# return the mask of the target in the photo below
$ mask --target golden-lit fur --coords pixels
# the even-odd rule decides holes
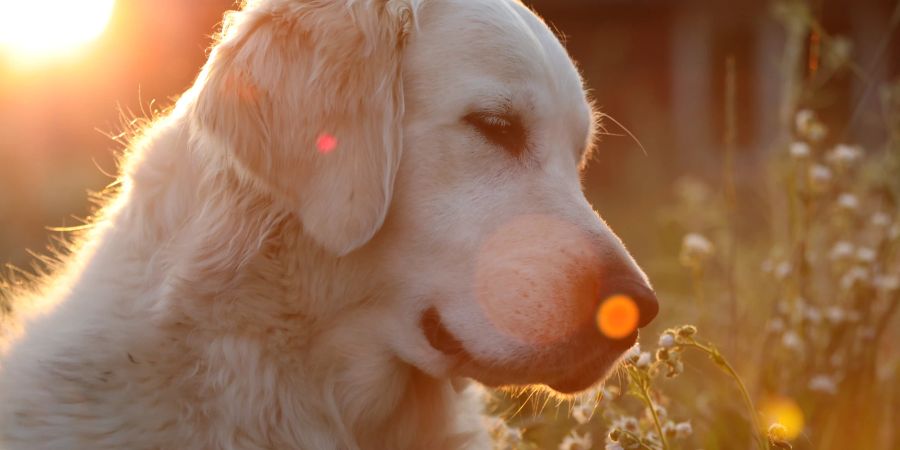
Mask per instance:
[[[78,449],[164,448],[445,449],[489,447],[477,402],[457,389],[463,376],[498,385],[540,383],[578,390],[600,378],[620,354],[620,348],[580,340],[596,295],[597,266],[617,261],[644,286],[644,276],[581,194],[577,173],[592,132],[591,112],[574,65],[548,28],[520,3],[509,0],[258,0],[230,15],[201,75],[172,110],[147,127],[127,150],[118,190],[60,267],[37,287],[15,293],[15,322],[6,322],[0,360],[0,447],[7,449]],[[461,119],[474,108],[497,107],[519,110],[531,129],[528,153],[517,159],[487,142]],[[430,344],[420,323],[429,310],[468,352],[464,362]],[[322,135],[335,136],[338,145],[331,153],[317,151],[315,142]]]

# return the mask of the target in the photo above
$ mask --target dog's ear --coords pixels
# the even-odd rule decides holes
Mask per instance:
[[[328,250],[343,256],[369,241],[384,222],[402,149],[401,125],[403,113],[401,49],[414,20],[411,0],[313,0],[303,1],[261,0],[227,17],[219,44],[215,47],[194,88],[196,94],[191,112],[194,131],[214,144],[210,146],[247,181],[266,190],[299,217],[306,233]]]

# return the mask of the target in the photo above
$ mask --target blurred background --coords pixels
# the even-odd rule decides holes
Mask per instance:
[[[896,0],[526,0],[557,29],[578,62],[597,105],[611,118],[583,182],[590,201],[619,234],[662,294],[662,317],[651,332],[691,320],[736,361],[756,399],[774,395],[807,420],[791,430],[799,448],[897,448],[896,424],[900,422],[896,320],[891,321],[900,298],[895,290],[870,291],[840,281],[851,269],[834,267],[822,257],[836,241],[874,248],[878,256],[864,269],[885,276],[899,272],[897,236],[875,244],[862,220],[829,222],[843,192],[863,196],[857,215],[883,214],[886,229],[897,229],[900,164],[890,165],[888,155],[900,155],[900,7]],[[101,0],[111,10],[92,13],[102,18],[90,38],[76,47],[23,54],[15,36],[3,32],[17,26],[21,35],[42,32],[33,27],[79,22],[85,5],[96,2],[56,2],[81,6],[81,12],[44,8],[30,12],[31,23],[11,13],[9,5],[44,5],[43,1],[0,0],[0,264],[28,268],[34,258],[27,251],[44,252],[55,227],[79,225],[89,213],[88,191],[99,191],[114,180],[116,154],[122,150],[115,138],[128,128],[125,124],[170,106],[199,73],[223,12],[236,6],[232,0]],[[693,418],[696,434],[690,448],[747,448],[734,442],[752,442],[730,387],[711,392],[708,363],[686,360],[691,378],[656,398],[671,409]],[[571,429],[604,434],[616,418],[604,416],[604,423],[570,421],[553,429],[523,425],[539,447],[556,446]],[[856,173],[829,159],[833,148],[845,143],[863,149],[871,168]],[[795,176],[808,168],[834,173],[835,183],[813,199]],[[872,361],[862,372],[822,359],[824,352]],[[823,322],[822,311],[838,308],[844,313],[864,313],[861,319]],[[845,396],[811,388],[826,375]],[[682,238],[688,233],[703,233],[710,248]],[[718,259],[704,267],[693,259],[716,251]],[[593,448],[603,448],[603,435],[595,435]],[[825,335],[812,325],[826,323]]]
[[[772,13],[772,4],[759,0],[536,0],[529,3],[564,35],[570,52],[578,62],[601,110],[627,127],[648,151],[646,157],[628,136],[605,136],[585,182],[593,202],[639,256],[657,251],[644,228],[619,226],[637,216],[652,222],[654,208],[666,200],[667,186],[682,176],[717,177],[723,155],[726,59],[735,58],[738,111],[736,136],[739,183],[757,189],[755,172],[779,139],[779,109],[784,85],[782,63],[786,32]],[[25,60],[0,46],[0,261],[21,265],[31,260],[24,249],[41,250],[47,241],[47,227],[78,224],[71,216],[84,217],[89,209],[85,190],[98,190],[112,180],[102,172],[115,173],[113,159],[120,146],[109,137],[123,132],[122,117],[143,116],[166,106],[189,86],[205,59],[214,32],[224,11],[235,6],[232,0],[129,0],[115,2],[110,22],[97,39],[65,54]],[[831,0],[814,2],[818,19],[830,31],[847,37],[865,78],[842,72],[826,99],[816,99],[826,122],[853,123],[835,137],[871,144],[885,140],[877,94],[865,91],[897,76],[900,65],[900,36],[887,32],[893,0]],[[607,120],[610,134],[627,134]]]

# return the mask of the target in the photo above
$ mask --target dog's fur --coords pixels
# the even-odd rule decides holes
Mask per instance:
[[[514,0],[258,0],[227,16],[221,36],[193,87],[131,145],[123,166],[120,189],[64,265],[40,287],[16,294],[16,322],[6,324],[0,363],[0,447],[7,449],[229,448],[331,448],[440,449],[489,447],[477,409],[452,381],[469,376],[490,385],[544,383],[566,393],[585,388],[602,376],[629,343],[594,339],[592,325],[598,294],[612,290],[602,268],[619,267],[616,276],[648,290],[644,275],[581,195],[578,172],[592,137],[592,113],[576,70],[557,39],[535,15]],[[512,116],[523,129],[521,146],[507,145],[485,128]],[[327,133],[338,140],[333,152],[317,151],[316,140]]]

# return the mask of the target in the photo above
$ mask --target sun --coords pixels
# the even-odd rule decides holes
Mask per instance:
[[[38,59],[64,55],[88,43],[98,37],[105,29],[112,14],[115,0],[0,0],[0,52],[7,53],[19,58]]]

